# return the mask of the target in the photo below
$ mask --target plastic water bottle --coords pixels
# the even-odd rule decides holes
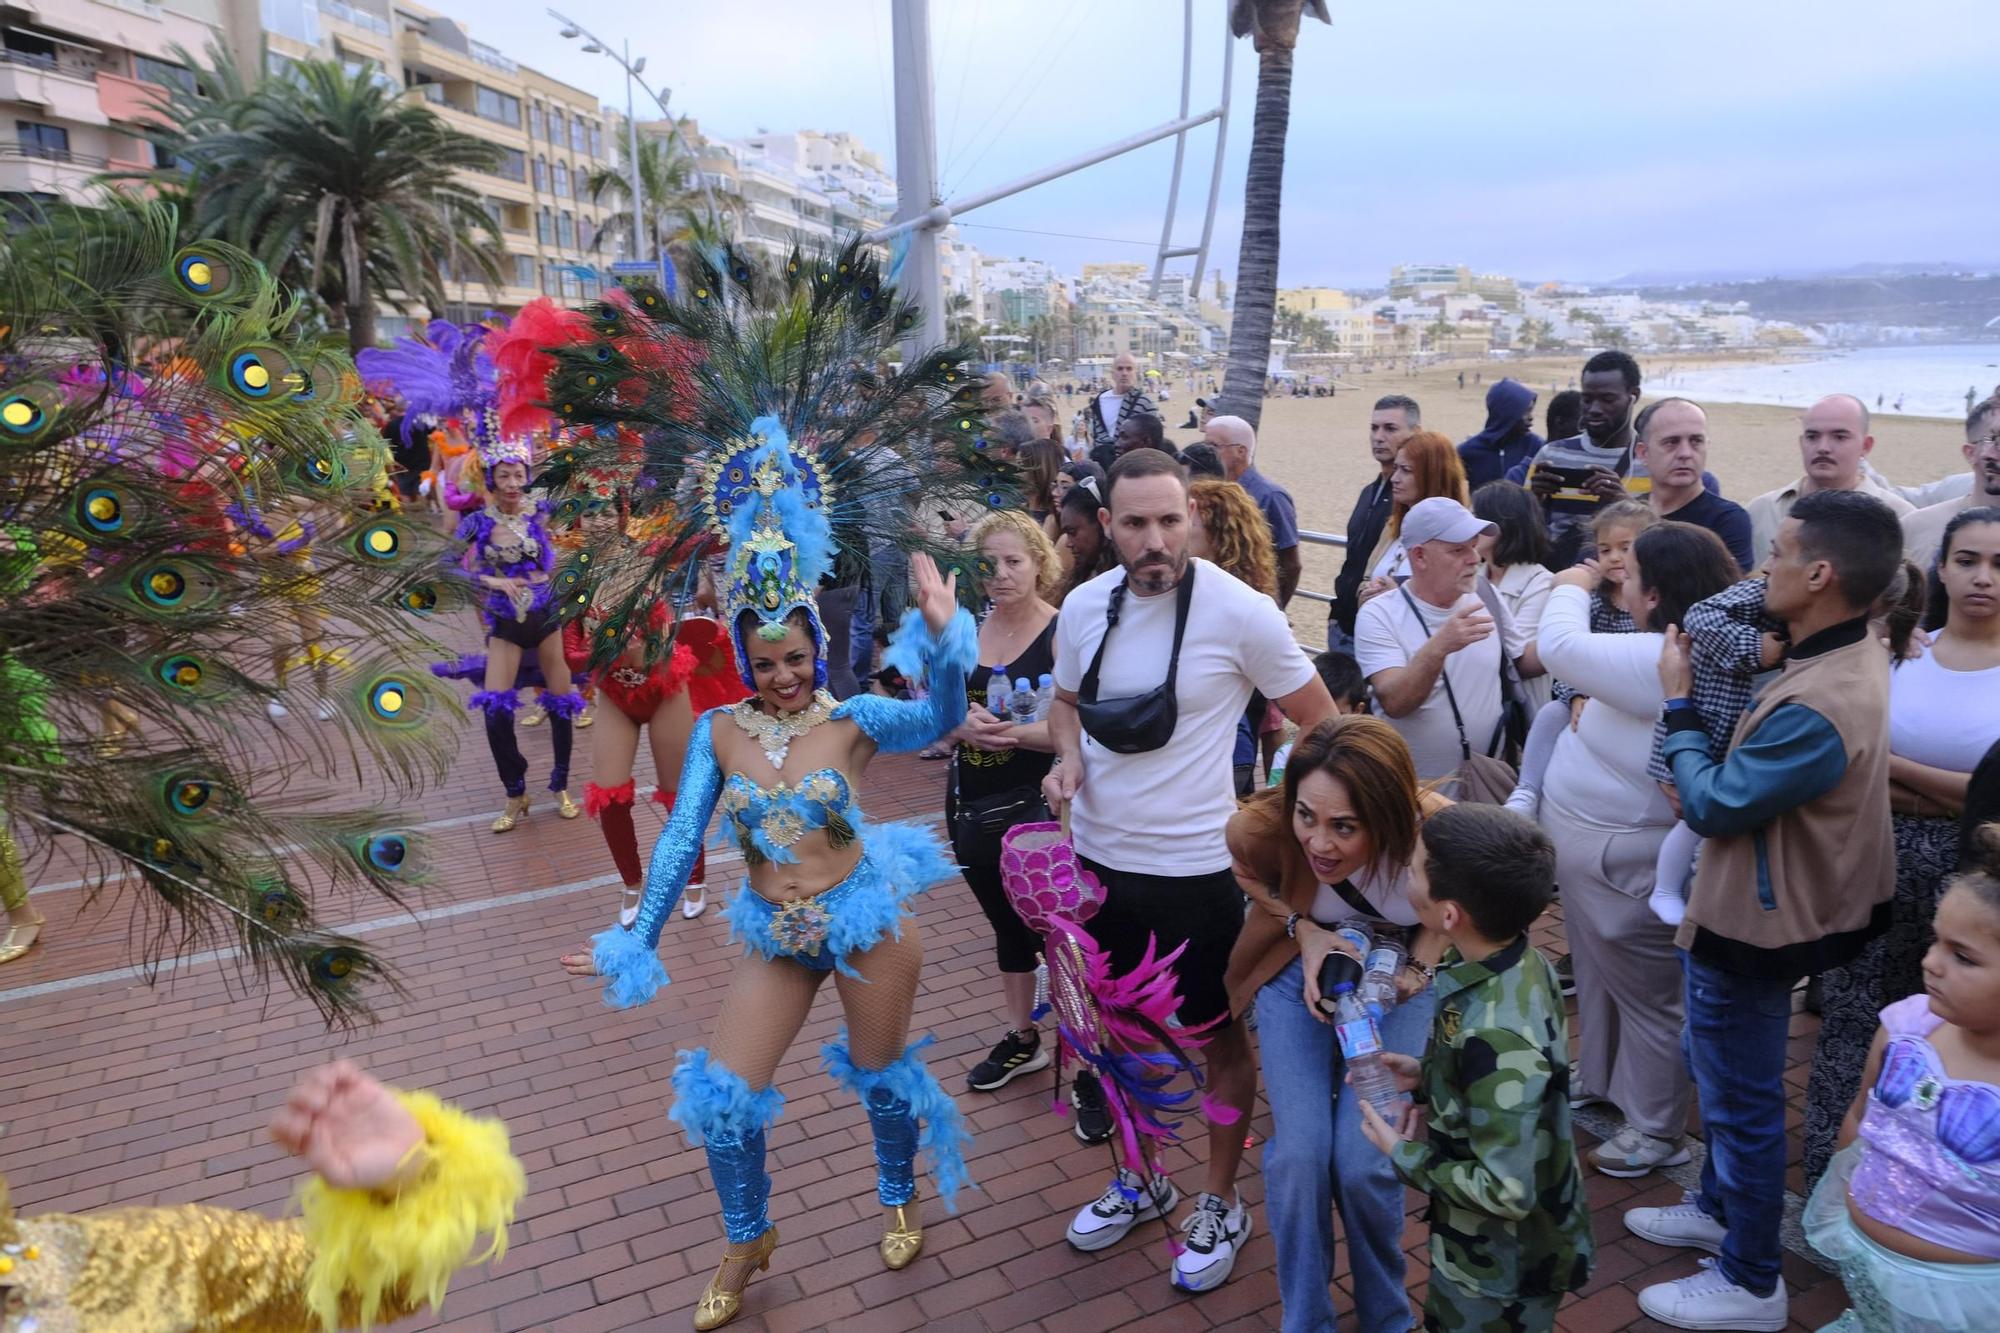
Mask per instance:
[[[1024,675],[1014,679],[1009,705],[1013,720],[1018,723],[1027,723],[1035,720],[1035,695],[1034,686],[1030,678]]]
[[[1336,992],[1343,987],[1351,989],[1363,978],[1362,963],[1344,951],[1336,949],[1328,954],[1322,965],[1318,981],[1320,992],[1318,1006],[1323,1014],[1332,1016],[1336,1013],[1335,1002]],[[1373,933],[1366,923],[1358,919],[1352,919],[1335,928],[1334,935],[1352,945],[1359,957],[1365,959],[1373,946]]]
[[[986,697],[987,709],[995,718],[1003,721],[1008,719],[1010,694],[1008,681],[1004,674],[996,671],[989,680]]]
[[[1351,983],[1342,983],[1336,990],[1335,1026],[1349,1082],[1355,1091],[1373,1106],[1393,1127],[1398,1121],[1402,1098],[1393,1076],[1383,1063],[1381,1042],[1374,1022]]]
[[[1046,720],[1050,714],[1055,694],[1055,685],[1051,674],[1045,673],[1040,676],[1037,688],[1034,720],[1038,722]]]
[[[1378,1020],[1397,1004],[1396,979],[1408,956],[1401,942],[1384,937],[1367,953],[1359,994],[1372,1016]]]

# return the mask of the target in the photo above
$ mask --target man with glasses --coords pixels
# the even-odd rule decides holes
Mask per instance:
[[[1970,484],[1967,494],[1902,516],[1906,555],[1920,567],[1929,570],[1938,558],[1945,528],[1954,516],[1965,509],[1982,506],[2000,506],[2000,394],[1977,403],[1966,418],[1966,443],[1963,450],[1971,469]]]
[[[1368,569],[1369,559],[1387,523],[1392,507],[1391,478],[1400,441],[1421,427],[1421,409],[1415,400],[1403,395],[1387,395],[1377,400],[1370,419],[1368,445],[1380,474],[1361,491],[1347,523],[1344,561],[1334,587],[1334,600],[1329,617],[1327,645],[1330,652],[1352,653],[1356,614],[1360,605],[1358,594]]]

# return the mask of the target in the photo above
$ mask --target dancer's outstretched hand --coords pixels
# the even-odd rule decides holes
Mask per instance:
[[[269,1129],[273,1140],[305,1163],[335,1189],[390,1190],[414,1181],[424,1169],[422,1128],[389,1089],[349,1061],[338,1061],[306,1072],[291,1089],[285,1106],[274,1116]]]
[[[956,593],[956,571],[948,576],[941,575],[935,562],[928,553],[916,552],[911,555],[911,568],[916,587],[915,602],[932,634],[940,633],[958,608]]]
[[[563,955],[560,961],[566,972],[573,976],[582,977],[595,977],[600,975],[594,960],[594,949],[591,943],[587,942],[579,952]]]

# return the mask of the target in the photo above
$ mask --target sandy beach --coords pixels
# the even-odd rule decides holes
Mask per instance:
[[[1366,423],[1375,399],[1389,393],[1407,394],[1422,404],[1425,425],[1460,441],[1484,426],[1484,393],[1494,377],[1508,374],[1538,389],[1537,426],[1552,382],[1565,385],[1579,372],[1583,358],[1537,358],[1513,363],[1452,363],[1416,372],[1385,371],[1343,379],[1337,398],[1271,398],[1264,403],[1257,465],[1294,494],[1302,528],[1341,535],[1357,493],[1377,471],[1367,448]],[[1709,469],[1721,480],[1724,494],[1740,503],[1799,476],[1797,408],[1735,403],[1707,405],[1711,435]],[[1897,482],[1917,483],[1965,468],[1961,420],[1876,413],[1873,419],[1876,466]],[[1339,548],[1307,544],[1301,588],[1330,592],[1342,555]],[[1292,619],[1304,643],[1323,643],[1325,607],[1301,598],[1292,605]],[[1199,439],[1198,431],[1180,429],[1192,401],[1178,388],[1164,410],[1171,438],[1182,445]],[[1692,369],[1700,363],[1685,357],[1673,360],[1678,369]],[[1466,371],[1467,387],[1458,389],[1459,370]],[[1079,409],[1084,400],[1072,398],[1067,411]],[[1471,381],[1475,372],[1485,377],[1477,387]]]

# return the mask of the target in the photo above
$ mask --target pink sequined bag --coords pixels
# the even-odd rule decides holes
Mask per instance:
[[[1104,886],[1079,862],[1065,823],[1049,821],[1018,824],[1003,835],[1000,864],[1003,885],[1013,908],[1030,929],[1043,938],[1054,932],[1056,918],[1081,925],[1095,915],[1105,899]]]

